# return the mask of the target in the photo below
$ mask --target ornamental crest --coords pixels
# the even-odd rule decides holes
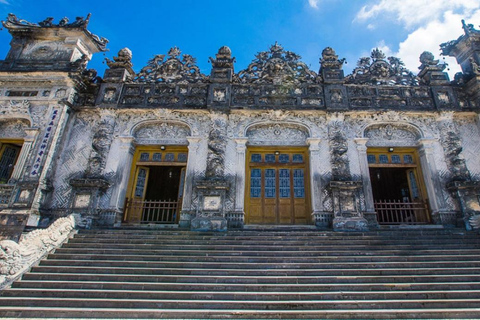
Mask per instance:
[[[404,67],[404,63],[398,58],[394,57],[390,57],[386,58],[385,54],[377,48],[372,51],[371,57],[366,57],[360,58],[355,69],[354,69],[352,74],[346,77],[346,83],[363,84],[386,85],[418,85],[418,78],[410,71]]]
[[[304,82],[311,83],[315,83],[317,77],[316,73],[310,70],[307,65],[299,60],[302,57],[292,52],[288,51],[284,51],[283,47],[276,43],[270,47],[270,51],[261,52],[256,55],[256,59],[248,66],[248,68],[239,72],[236,81],[242,83],[271,83],[275,84],[294,83],[296,84]]]
[[[165,61],[165,55],[162,54],[154,56],[148,63],[137,75],[134,80],[134,82],[161,83],[188,83],[205,82],[207,78],[205,75],[201,74],[199,69],[196,65],[196,59],[190,55],[184,54],[180,60],[181,51],[176,47],[174,47],[169,50],[167,59]]]

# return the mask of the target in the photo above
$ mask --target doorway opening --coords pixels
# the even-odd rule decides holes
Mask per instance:
[[[169,147],[167,150],[164,146],[161,150],[146,150],[140,149],[136,153],[129,185],[129,190],[125,205],[124,221],[128,223],[157,224],[173,224],[178,222],[183,198],[183,193],[187,155],[185,148],[177,148]]]
[[[425,224],[430,223],[430,216],[428,206],[428,202],[422,180],[421,169],[419,165],[416,150],[403,148],[388,148],[384,149],[369,149],[368,154],[369,170],[375,209],[377,213],[377,219],[379,224],[391,225],[400,224]]]

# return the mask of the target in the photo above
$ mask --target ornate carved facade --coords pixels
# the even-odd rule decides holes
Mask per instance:
[[[196,64],[196,59],[174,47],[166,54],[155,55],[137,74],[133,69],[131,52],[127,47],[107,61],[108,68],[102,78],[86,66],[93,54],[106,50],[107,40],[93,34],[86,29],[90,17],[56,23],[50,18],[38,23],[31,23],[9,14],[3,25],[12,35],[11,51],[0,64],[0,211],[5,231],[12,226],[45,225],[56,218],[73,213],[80,215],[77,226],[137,224],[171,224],[196,230],[222,230],[242,227],[247,224],[308,224],[339,230],[363,230],[385,224],[437,224],[479,227],[480,132],[478,112],[480,108],[480,31],[463,23],[465,33],[456,40],[440,45],[444,55],[455,56],[464,71],[450,81],[443,65],[428,51],[419,57],[420,72],[415,76],[397,57],[387,57],[378,49],[373,50],[371,57],[361,58],[352,74],[344,76],[343,61],[329,46],[319,54],[320,65],[318,74],[301,61],[301,57],[276,43],[267,51],[258,53],[246,69],[235,72],[232,51],[222,46],[212,61],[211,75],[202,74]]]

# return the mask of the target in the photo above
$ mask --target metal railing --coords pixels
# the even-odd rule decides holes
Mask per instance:
[[[167,201],[159,200],[143,200],[127,199],[125,205],[125,211],[128,222],[145,223],[157,223],[172,224],[176,222],[178,213],[180,206],[180,201],[165,200]]]
[[[400,200],[376,200],[374,203],[375,210],[377,214],[378,223],[386,225],[405,224],[409,224],[413,225],[418,224],[425,224],[429,223],[429,213],[427,201],[404,202]]]

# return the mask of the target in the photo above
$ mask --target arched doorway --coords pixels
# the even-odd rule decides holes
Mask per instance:
[[[309,178],[309,167],[308,148],[305,143],[309,135],[307,130],[300,126],[292,124],[263,124],[250,127],[247,131],[248,141],[246,159],[245,224],[264,224],[289,225],[308,224],[312,223]]]
[[[136,146],[131,168],[125,203],[124,222],[130,223],[153,224],[173,224],[178,223],[183,200],[187,161],[188,157],[187,138],[190,133],[189,128],[183,124],[173,123],[146,123],[135,129],[133,134],[135,138]]]
[[[378,223],[382,225],[419,224],[426,224],[431,222],[428,201],[428,197],[417,147],[421,134],[415,127],[404,124],[381,124],[368,127],[365,131],[365,137],[369,138],[367,145],[367,159],[374,207]]]

